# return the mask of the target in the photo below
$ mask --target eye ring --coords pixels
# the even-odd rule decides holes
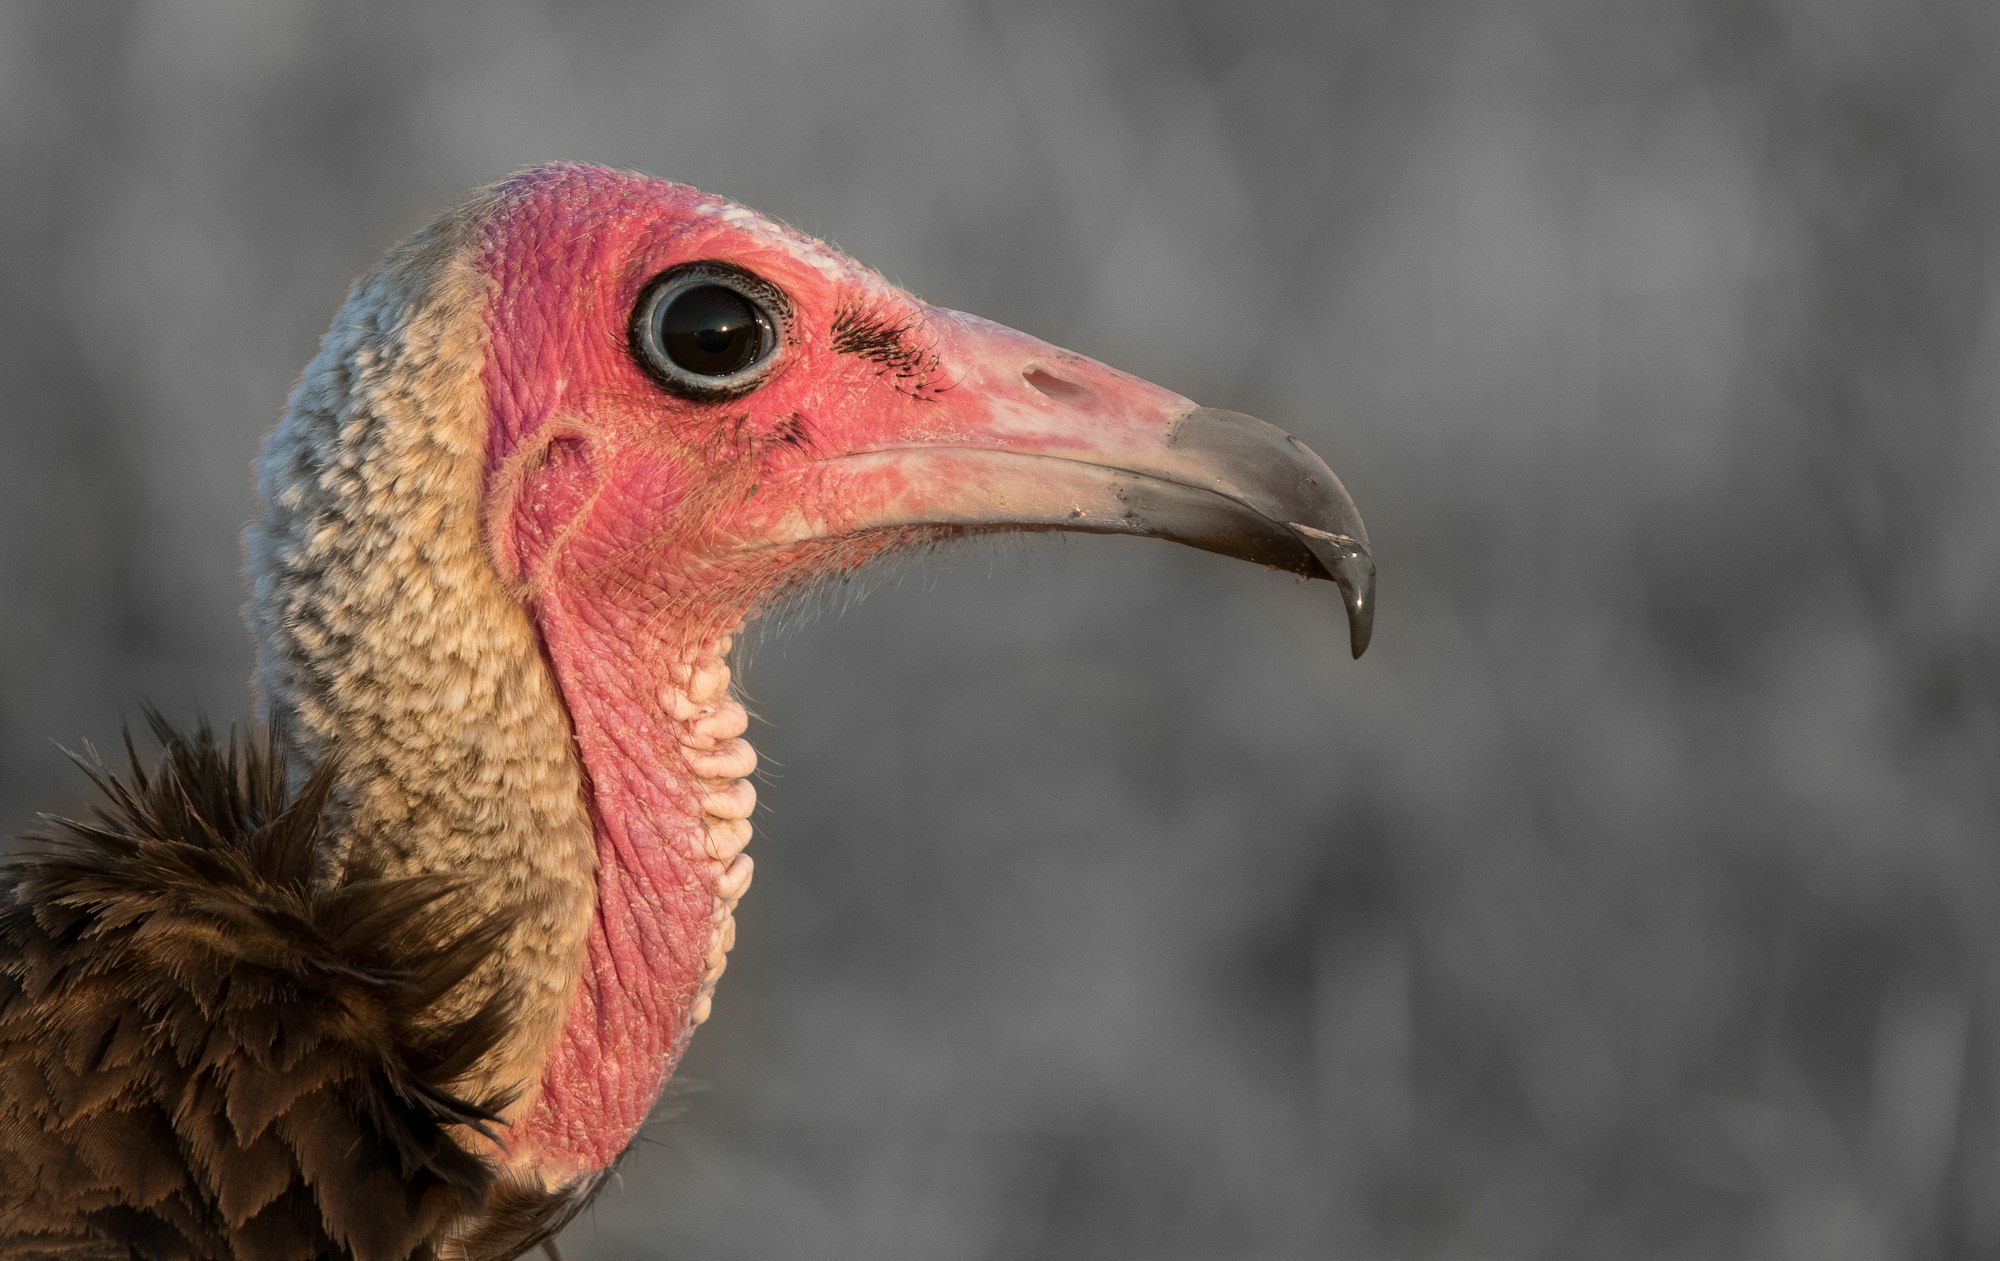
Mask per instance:
[[[632,349],[641,366],[665,388],[697,400],[741,396],[762,383],[774,368],[789,308],[781,291],[755,274],[716,260],[681,265],[660,274],[644,290],[633,311],[630,330]]]

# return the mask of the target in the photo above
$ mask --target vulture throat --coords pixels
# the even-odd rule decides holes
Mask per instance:
[[[487,925],[477,960],[425,1016],[439,1025],[505,1009],[504,1026],[451,1084],[455,1096],[490,1103],[492,1123],[462,1131],[505,1185],[545,1194],[591,1185],[624,1151],[710,1008],[751,874],[752,751],[727,664],[733,634],[777,598],[910,545],[981,532],[1058,530],[1158,536],[1338,585],[1355,656],[1369,641],[1375,575],[1362,522],[1333,472],[1297,438],[1252,417],[1216,410],[1001,325],[926,304],[819,242],[696,189],[596,166],[535,167],[476,193],[395,249],[353,288],[257,461],[263,515],[246,533],[258,691],[296,781],[325,796],[314,860],[319,882],[450,878],[439,913]]]

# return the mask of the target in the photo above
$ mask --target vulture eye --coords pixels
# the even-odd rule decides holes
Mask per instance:
[[[770,285],[749,273],[718,263],[695,263],[665,272],[648,287],[634,312],[632,332],[635,349],[646,368],[669,389],[699,398],[740,394],[760,383],[779,342],[779,321],[772,311],[783,307],[782,298]]]

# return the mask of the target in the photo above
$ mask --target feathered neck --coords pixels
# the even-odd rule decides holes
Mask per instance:
[[[250,627],[258,643],[257,683],[268,718],[302,774],[337,749],[343,771],[330,803],[331,871],[358,861],[389,876],[449,871],[468,877],[466,912],[503,915],[507,927],[488,962],[449,1001],[468,1010],[503,986],[513,988],[516,1014],[511,1035],[465,1086],[530,1098],[575,992],[595,900],[595,851],[589,806],[567,716],[532,622],[492,569],[480,524],[487,419],[481,377],[487,349],[485,313],[491,286],[478,261],[491,193],[476,196],[406,242],[356,285],[265,443],[257,467],[265,515],[246,532]]]
[[[437,1013],[445,1020],[509,990],[518,1013],[509,1038],[462,1089],[512,1095],[507,1147],[495,1156],[522,1177],[553,1185],[604,1170],[631,1140],[701,1020],[735,932],[731,914],[749,879],[750,752],[723,660],[739,612],[662,611],[628,604],[648,596],[619,586],[580,608],[502,576],[484,523],[494,402],[489,351],[495,310],[508,306],[484,246],[505,200],[487,192],[412,238],[355,287],[265,445],[258,467],[266,514],[246,535],[259,686],[271,722],[303,771],[337,752],[342,776],[332,792],[330,872],[360,868],[390,876],[449,871],[470,879],[461,913],[498,917],[507,927],[490,959]]]

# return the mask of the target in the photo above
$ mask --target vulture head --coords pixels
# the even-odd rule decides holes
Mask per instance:
[[[261,517],[246,535],[260,694],[297,772],[335,763],[325,869],[460,876],[463,913],[498,917],[497,944],[445,1005],[468,1011],[505,992],[513,1014],[501,1046],[470,1071],[467,1092],[510,1100],[490,1156],[518,1183],[558,1189],[605,1171],[627,1146],[710,1006],[750,878],[751,750],[726,663],[733,633],[775,600],[910,546],[981,532],[1057,530],[1154,535],[1337,584],[1357,657],[1370,638],[1374,571],[1362,522],[1333,472],[1297,438],[1254,418],[1214,409],[1006,327],[924,303],[820,242],[694,188],[596,167],[555,164],[526,171],[477,193],[397,248],[353,289],[260,454]]]

